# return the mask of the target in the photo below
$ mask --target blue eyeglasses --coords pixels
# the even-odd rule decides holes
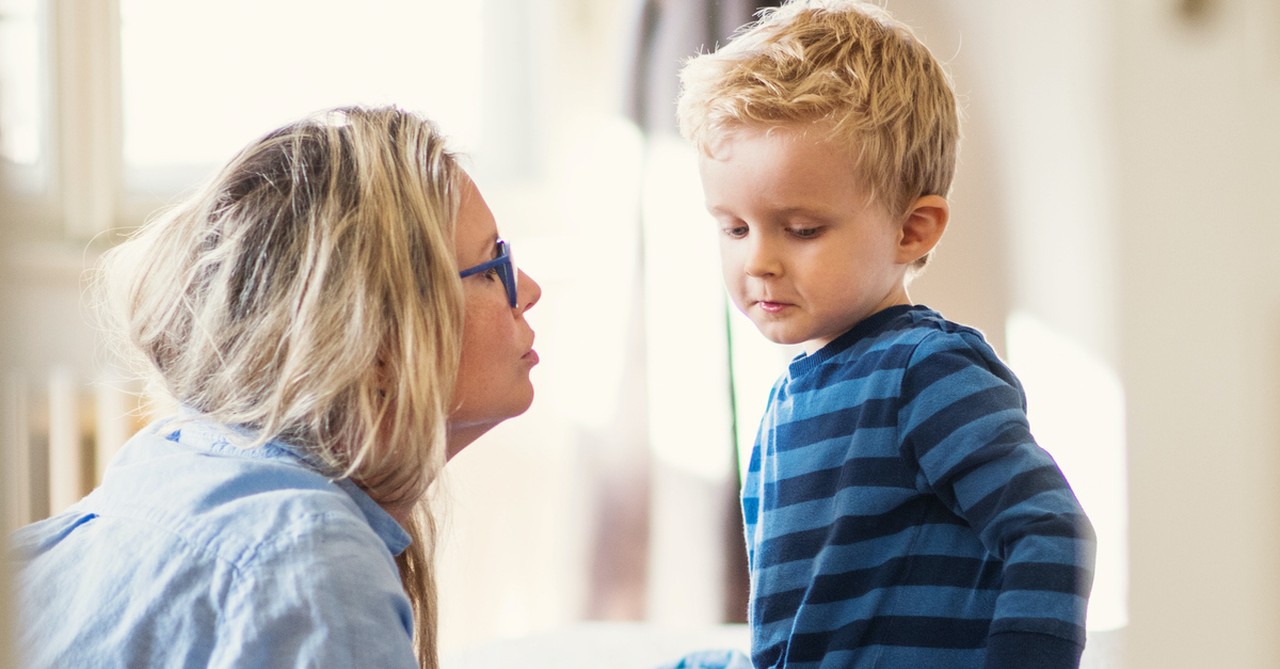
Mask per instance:
[[[492,270],[496,270],[501,278],[506,291],[507,299],[510,307],[515,308],[518,302],[516,269],[512,260],[511,249],[509,243],[500,239],[496,243],[499,254],[493,259],[472,267],[460,271],[460,277],[465,278],[475,274]]]

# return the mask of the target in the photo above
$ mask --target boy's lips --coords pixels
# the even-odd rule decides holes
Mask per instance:
[[[787,303],[764,300],[757,300],[755,305],[763,311],[771,314],[780,312],[791,305]]]

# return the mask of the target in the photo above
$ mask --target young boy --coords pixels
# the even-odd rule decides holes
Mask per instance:
[[[720,50],[693,58],[684,66],[678,111],[683,134],[700,148],[700,170],[708,209],[721,228],[721,250],[726,286],[734,302],[771,341],[804,347],[772,389],[742,491],[752,589],[749,616],[754,667],[1050,668],[1079,666],[1095,545],[1091,526],[1061,472],[1029,433],[1022,387],[978,332],[911,303],[906,286],[928,259],[949,221],[948,200],[959,135],[955,97],[945,72],[911,32],[874,6],[830,0],[788,3],[762,17]]]

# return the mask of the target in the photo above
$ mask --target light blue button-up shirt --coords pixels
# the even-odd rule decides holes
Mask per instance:
[[[417,667],[411,644],[412,614],[393,558],[409,545],[409,536],[382,508],[349,481],[332,482],[304,465],[296,455],[276,443],[248,451],[230,444],[228,429],[204,423],[159,422],[137,434],[114,459],[100,487],[65,512],[21,529],[13,535],[20,623],[17,638],[24,667]]]

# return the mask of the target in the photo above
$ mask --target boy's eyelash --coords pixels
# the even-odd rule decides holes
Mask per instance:
[[[800,239],[808,239],[816,237],[822,232],[823,226],[791,226],[784,229],[793,236]],[[746,236],[749,232],[749,226],[743,225],[739,226],[722,226],[722,233],[732,238],[740,238]]]

